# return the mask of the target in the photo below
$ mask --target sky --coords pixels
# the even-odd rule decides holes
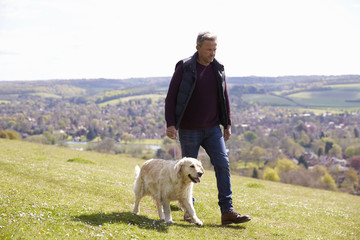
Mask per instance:
[[[106,78],[121,79],[143,77],[168,77],[172,76],[176,62],[193,54],[196,50],[196,36],[201,31],[211,31],[217,33],[218,39],[216,59],[225,65],[225,69],[227,77],[256,76],[323,75],[360,74],[360,0],[191,0],[174,1],[166,0],[4,0],[0,0],[0,80],[29,80]]]

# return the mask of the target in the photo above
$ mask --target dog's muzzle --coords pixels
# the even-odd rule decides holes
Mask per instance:
[[[200,172],[197,173],[198,177],[195,178],[193,177],[189,174],[188,176],[192,182],[196,183],[200,183],[200,177],[204,174]]]

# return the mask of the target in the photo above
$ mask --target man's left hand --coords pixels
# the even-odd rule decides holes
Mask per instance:
[[[224,134],[223,132],[224,139],[225,141],[229,140],[229,139],[231,135],[231,127],[229,124],[225,130],[224,128]]]

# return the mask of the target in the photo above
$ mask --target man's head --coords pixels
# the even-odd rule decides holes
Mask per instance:
[[[196,47],[198,54],[198,59],[197,59],[199,63],[206,66],[208,65],[214,60],[216,52],[217,42],[217,36],[214,34],[210,32],[201,32],[198,34]]]

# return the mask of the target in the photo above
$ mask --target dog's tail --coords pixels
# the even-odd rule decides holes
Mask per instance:
[[[140,168],[137,164],[135,167],[135,179],[137,179],[140,173]]]
[[[139,192],[140,194],[141,184],[142,186],[141,182],[141,178],[139,178],[140,172],[140,168],[137,164],[135,167],[135,174],[134,189],[133,189],[136,196]]]

